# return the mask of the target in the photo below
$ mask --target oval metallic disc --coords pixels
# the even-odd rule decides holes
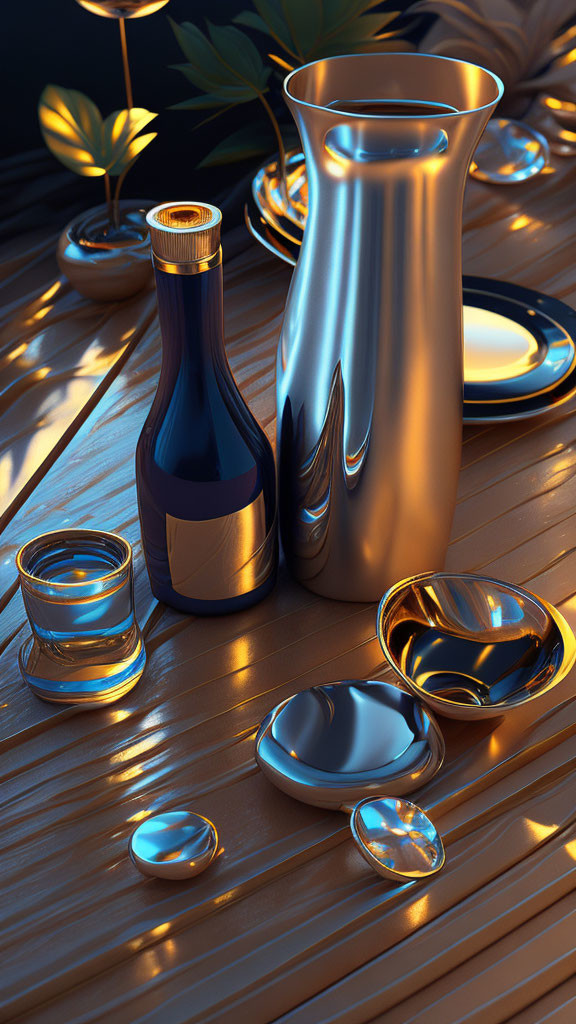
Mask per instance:
[[[256,759],[263,772],[276,786],[297,799],[316,806],[337,809],[382,792],[397,795],[413,791],[430,779],[438,770],[443,760],[444,746],[442,735],[434,719],[420,702],[397,687],[380,681],[348,680],[314,687],[294,695],[275,708],[262,722],[256,738]]]
[[[549,162],[549,146],[544,136],[526,123],[504,118],[493,117],[488,123],[480,139],[470,167],[470,175],[481,181],[494,184],[512,184],[526,181],[541,172]]]
[[[387,660],[409,689],[438,713],[451,717],[466,719],[497,717],[509,712],[544,694],[565,677],[575,661],[576,641],[573,633],[561,614],[546,601],[513,584],[478,575],[441,572],[422,574],[400,582],[390,589],[380,604],[377,623],[378,637]]]
[[[364,801],[355,807],[351,816],[350,825],[353,836],[364,857],[379,874],[391,880],[402,881],[422,879],[438,872],[445,862],[445,853],[441,838],[432,822],[418,806],[404,799],[384,797]]]
[[[168,879],[180,880],[190,878],[205,870],[214,858],[218,848],[218,834],[213,824],[207,819],[195,813],[177,810],[158,814],[141,823],[131,836],[129,850],[132,861],[143,874]]]

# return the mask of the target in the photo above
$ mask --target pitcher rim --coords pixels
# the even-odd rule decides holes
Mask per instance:
[[[401,51],[377,52],[335,55],[311,61],[291,71],[283,81],[283,90],[285,98],[297,105],[315,110],[322,110],[334,115],[334,108],[298,98],[289,91],[289,84],[294,77],[306,69],[322,63],[378,56],[382,58],[399,56],[406,59],[423,58],[447,62],[477,68],[493,79],[497,89],[497,96],[489,102],[476,107],[425,115],[411,114],[402,114],[402,120],[416,121],[455,118],[478,113],[497,105],[504,94],[504,83],[496,73],[479,64],[457,58],[425,53],[409,53]],[[356,119],[399,121],[398,115],[390,114],[360,114],[339,109],[337,113],[342,117]]]

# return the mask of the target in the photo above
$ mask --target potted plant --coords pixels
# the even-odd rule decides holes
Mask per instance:
[[[120,200],[121,189],[128,172],[143,149],[155,138],[157,133],[140,134],[157,115],[143,108],[134,107],[113,112],[105,120],[95,103],[82,93],[49,84],[43,91],[39,103],[39,120],[44,141],[56,158],[68,168],[81,176],[103,178],[105,203],[78,216],[67,225],[58,243],[57,258],[61,271],[81,294],[91,299],[104,300],[123,299],[137,292],[149,281],[151,274],[148,231],[142,202]]]

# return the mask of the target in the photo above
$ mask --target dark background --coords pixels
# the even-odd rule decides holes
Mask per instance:
[[[259,159],[198,171],[197,164],[222,137],[255,120],[266,126],[257,101],[236,108],[195,131],[195,127],[210,111],[173,111],[168,107],[195,94],[195,90],[180,73],[169,67],[185,60],[175,40],[167,16],[177,22],[192,21],[204,30],[206,17],[219,24],[228,24],[241,9],[253,9],[250,0],[172,0],[154,15],[126,21],[127,37],[135,103],[159,114],[149,130],[158,130],[158,136],[130,170],[122,196],[158,200],[181,198],[224,202],[228,193],[232,201],[235,189],[241,195]],[[3,93],[7,127],[3,134],[3,157],[44,149],[37,118],[37,102],[44,85],[51,83],[85,92],[99,107],[104,116],[126,105],[117,20],[99,17],[83,9],[75,0],[5,0],[2,5],[3,67]],[[67,172],[50,156],[54,168],[85,208],[102,201],[102,183],[96,178],[79,178]],[[251,31],[250,35],[264,56],[267,51],[267,38]],[[288,116],[280,97],[275,102],[276,111],[288,124]],[[234,218],[240,218],[242,204],[231,201]],[[405,9],[409,0],[387,5],[393,9]],[[271,132],[269,152],[276,150]]]
[[[168,15],[178,22],[191,20],[203,28],[205,15],[222,24],[230,22],[234,14],[250,4],[237,0],[172,0],[154,15],[125,22],[135,103],[159,114],[149,130],[157,130],[158,136],[135,164],[127,178],[123,192],[124,197],[183,198],[196,188],[201,190],[196,199],[208,199],[208,193],[247,171],[247,164],[196,172],[196,165],[216,143],[223,132],[233,131],[243,117],[254,118],[256,103],[235,111],[235,121],[223,123],[220,118],[196,132],[193,127],[205,116],[204,112],[172,111],[169,106],[194,94],[194,90],[179,72],[170,69],[169,65],[185,61],[168,22]],[[4,157],[44,146],[38,124],[37,109],[38,97],[46,84],[52,83],[84,92],[97,104],[104,116],[126,105],[118,22],[89,13],[73,0],[10,0],[10,13],[3,21],[3,93],[8,117],[4,137]],[[101,201],[102,183],[96,179],[82,178],[87,206]]]

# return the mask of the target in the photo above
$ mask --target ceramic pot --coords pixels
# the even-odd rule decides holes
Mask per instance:
[[[116,301],[130,297],[152,282],[149,234],[146,222],[146,211],[154,203],[146,201],[126,200],[120,203],[119,228],[110,228],[106,206],[98,206],[80,214],[69,223],[60,237],[57,250],[57,258],[60,269],[75,289],[87,298],[99,301]]]

